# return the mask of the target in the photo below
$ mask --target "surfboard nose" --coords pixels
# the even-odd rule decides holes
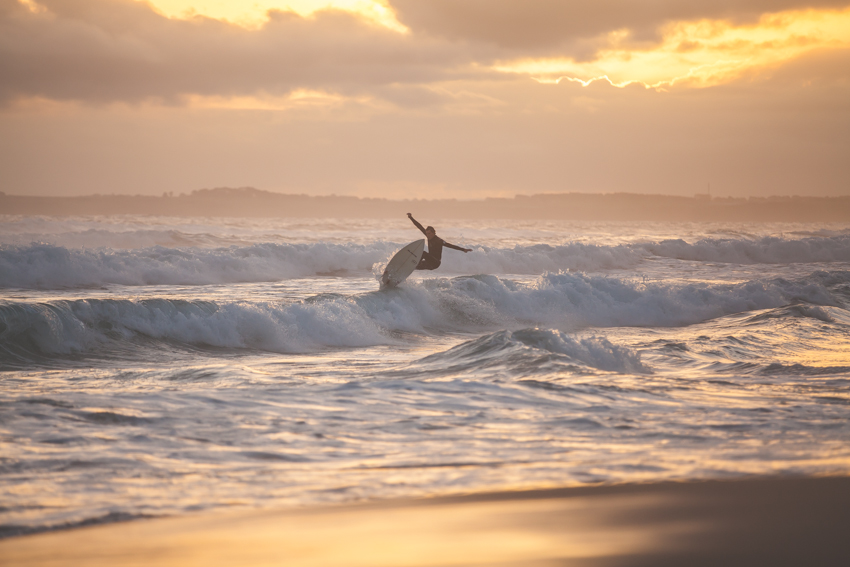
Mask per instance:
[[[412,242],[397,252],[391,259],[386,267],[381,279],[382,287],[394,287],[398,285],[402,282],[415,270],[424,250],[425,239]]]

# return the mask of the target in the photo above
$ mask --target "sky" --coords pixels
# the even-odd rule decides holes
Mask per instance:
[[[477,198],[564,192],[690,195],[709,192],[714,196],[850,195],[850,0],[597,0],[593,2],[563,0],[0,0],[0,191],[14,195],[177,194],[203,188],[251,186],[274,192],[392,198]]]

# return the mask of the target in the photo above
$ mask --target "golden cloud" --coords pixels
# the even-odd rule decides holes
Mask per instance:
[[[403,33],[407,33],[407,28],[398,22],[393,10],[379,0],[254,0],[250,2],[234,2],[230,0],[140,0],[150,4],[157,12],[170,18],[185,19],[198,15],[230,22],[249,28],[262,27],[268,20],[269,10],[291,11],[303,16],[309,16],[320,10],[333,9],[353,13],[375,24]]]
[[[650,47],[634,45],[627,29],[609,33],[607,39],[609,47],[599,50],[593,61],[580,61],[570,58],[531,58],[500,62],[491,68],[504,73],[526,74],[543,83],[575,82],[587,85],[596,81],[605,81],[617,87],[639,84],[648,88],[663,89],[675,86],[704,87],[727,83],[747,73],[776,67],[815,49],[845,49],[850,47],[850,8],[840,11],[815,10],[789,11],[765,15],[754,25],[737,25],[721,20],[704,20],[669,23],[660,29],[662,41]]]

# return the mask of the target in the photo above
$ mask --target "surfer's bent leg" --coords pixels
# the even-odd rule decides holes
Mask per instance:
[[[418,270],[432,270],[436,269],[440,266],[441,262],[440,260],[434,257],[427,252],[424,251],[419,263],[415,269]]]

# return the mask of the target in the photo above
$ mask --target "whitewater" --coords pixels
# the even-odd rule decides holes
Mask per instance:
[[[0,537],[112,521],[237,508],[271,508],[546,487],[776,475],[847,475],[850,469],[850,227],[824,224],[492,222],[425,219],[448,241],[474,250],[467,255],[446,248],[440,270],[416,273],[400,288],[380,292],[377,279],[393,252],[422,235],[406,220],[184,218],[139,216],[41,217],[0,216]]]

